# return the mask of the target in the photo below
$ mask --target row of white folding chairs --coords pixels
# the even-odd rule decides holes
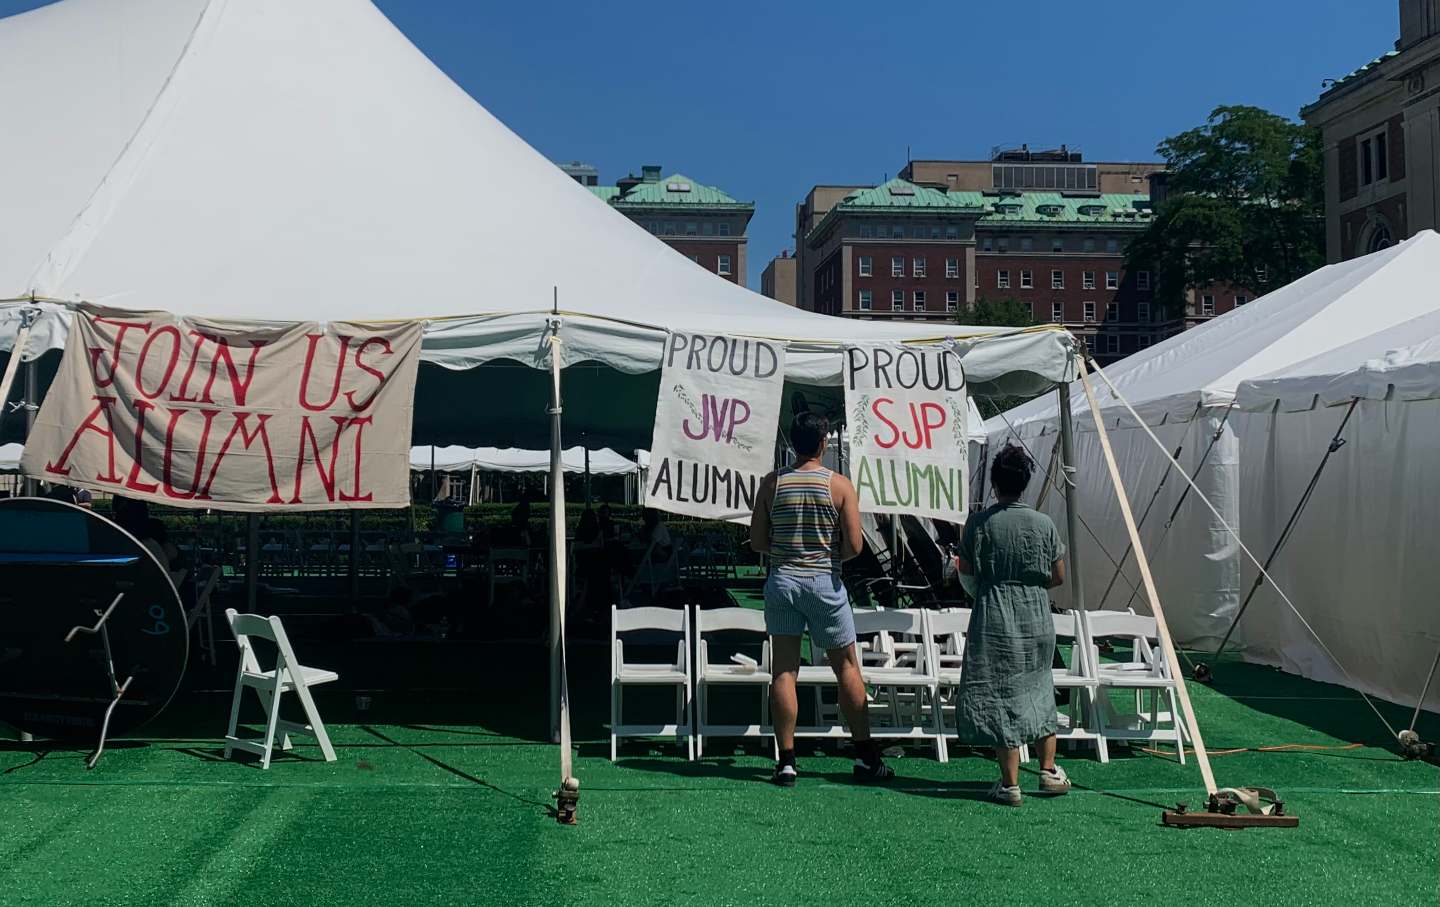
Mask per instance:
[[[692,759],[702,754],[705,736],[774,737],[769,715],[769,687],[773,676],[770,644],[762,611],[743,608],[700,609],[612,608],[611,637],[611,759],[615,759],[621,738],[674,736]],[[947,758],[937,703],[938,677],[933,670],[927,611],[855,611],[857,634],[870,640],[862,671],[866,684],[889,694],[876,697],[871,735],[883,739],[920,739],[932,741],[942,762]],[[676,696],[673,720],[663,723],[627,723],[624,718],[624,689],[627,685],[674,686]],[[759,689],[761,702],[758,722],[737,725],[710,723],[710,686],[748,686]],[[661,662],[638,662],[626,658],[623,634],[637,630],[678,634],[674,659]],[[761,657],[752,664],[745,659],[712,659],[707,633],[756,633]],[[837,684],[830,666],[818,663],[800,666],[797,684],[817,690]],[[896,637],[924,640],[915,653],[901,660],[886,654],[878,660],[868,657],[870,652],[889,653]],[[844,737],[850,732],[837,720],[797,729],[797,736]],[[909,694],[921,707],[911,710],[897,709],[898,693]]]
[[[702,753],[705,736],[773,737],[768,711],[772,664],[762,611],[742,608],[702,609],[612,608],[612,673],[611,755],[614,760],[619,738],[673,736],[685,744],[690,759]],[[1059,717],[1059,739],[1094,744],[1100,762],[1108,761],[1107,740],[1174,743],[1183,764],[1185,739],[1175,702],[1176,669],[1164,660],[1154,619],[1129,612],[1061,612],[1052,615],[1057,640],[1071,642],[1069,666],[1053,669],[1055,687],[1070,692],[1070,706]],[[971,613],[967,608],[935,612],[923,610],[855,611],[855,624],[861,643],[862,677],[875,692],[870,703],[873,737],[885,739],[919,739],[932,741],[939,761],[948,761],[947,737],[958,736],[952,699],[959,686]],[[836,686],[833,672],[816,651],[810,665],[801,665],[796,684],[813,689],[818,724],[797,728],[797,737],[848,737],[837,707],[823,703],[820,691]],[[663,724],[624,724],[623,689],[626,684],[669,685],[677,688],[674,721]],[[760,721],[741,725],[711,725],[709,721],[709,685],[750,685],[760,690]],[[627,663],[620,633],[637,630],[665,631],[680,635],[673,663]],[[761,658],[754,664],[711,659],[707,632],[749,632],[759,636]],[[1129,662],[1101,662],[1097,642],[1101,638],[1127,640],[1132,654]],[[1117,710],[1111,691],[1134,691],[1134,713]],[[1142,697],[1151,698],[1147,714]]]

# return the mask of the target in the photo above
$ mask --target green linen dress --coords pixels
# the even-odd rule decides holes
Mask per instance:
[[[967,636],[956,710],[960,739],[967,744],[1015,748],[1056,732],[1057,721],[1052,670],[1055,638],[1047,588],[1054,562],[1066,552],[1051,518],[1019,502],[994,505],[970,517],[961,541],[960,554],[972,566],[976,581],[976,599]]]

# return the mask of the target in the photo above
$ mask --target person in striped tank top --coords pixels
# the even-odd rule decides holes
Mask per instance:
[[[772,667],[771,706],[779,757],[772,781],[782,787],[793,787],[797,779],[794,739],[798,710],[796,680],[800,664],[802,636],[808,628],[813,646],[823,647],[838,681],[840,704],[851,730],[857,757],[852,776],[862,782],[883,781],[893,776],[870,735],[864,683],[861,676],[853,616],[841,574],[841,563],[859,554],[863,545],[855,489],[848,479],[824,467],[821,462],[830,428],[828,419],[817,413],[802,413],[795,418],[789,435],[797,463],[768,475],[759,486],[751,521],[751,548],[770,557],[770,567],[764,589],[766,625],[772,639]]]

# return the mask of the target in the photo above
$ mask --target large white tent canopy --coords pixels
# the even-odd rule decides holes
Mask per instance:
[[[1440,505],[1440,353],[1440,235],[1424,230],[1396,247],[1325,268],[1246,306],[1117,363],[1105,372],[1225,517],[1262,559],[1276,546],[1320,464],[1326,466],[1273,565],[1272,574],[1353,676],[1347,678],[1268,585],[1257,592],[1234,636],[1252,658],[1315,678],[1349,683],[1412,704],[1440,640],[1440,613],[1433,605],[1433,590],[1440,585],[1440,561],[1420,554]],[[1217,644],[1251,591],[1256,573],[1222,525],[1193,495],[1181,506],[1185,483],[1169,472],[1168,462],[1101,381],[1094,382],[1137,515],[1151,509],[1141,531],[1176,637],[1204,646]],[[1077,419],[1078,498],[1087,525],[1079,541],[1087,608],[1142,606],[1133,557],[1116,573],[1127,538],[1102,465],[1097,435],[1088,420]],[[1044,463],[1057,442],[1058,407],[1051,395],[988,421],[992,446],[1018,436]],[[1061,503],[1052,494],[1046,508],[1058,514]],[[1082,395],[1073,396],[1077,413],[1087,405]],[[1343,445],[1329,450],[1338,433]]]
[[[412,447],[410,455],[411,468],[418,471],[520,473],[548,472],[551,467],[549,451],[490,447],[470,448],[457,445],[434,447],[426,445]],[[588,462],[585,449],[579,446],[564,449],[562,459],[564,472],[589,473],[593,475],[632,475],[640,469],[637,463],[608,448],[589,451]]]
[[[429,319],[422,358],[453,370],[497,362],[498,368],[469,373],[465,381],[517,387],[530,424],[542,427],[543,376],[517,374],[512,364],[544,365],[550,346],[542,340],[558,317],[563,364],[599,363],[611,376],[588,383],[598,400],[654,398],[654,381],[628,384],[616,377],[657,370],[667,330],[751,335],[790,341],[789,379],[833,386],[839,379],[840,343],[879,340],[957,340],[971,383],[1036,390],[1072,376],[1071,339],[1063,332],[856,321],[816,315],[771,301],[697,267],[586,191],[505,127],[433,65],[368,0],[65,0],[0,22],[0,119],[25,126],[35,140],[0,143],[0,301],[0,350],[12,347],[22,301],[39,300],[44,313],[26,355],[63,346],[70,304],[80,301],[217,318],[348,320]],[[416,431],[434,441],[469,441],[514,413],[465,420],[423,404],[428,380],[446,394],[453,384],[423,368]],[[643,444],[634,425],[612,426],[567,403],[566,433],[592,447],[620,438]],[[545,434],[517,432],[491,441],[543,446]]]

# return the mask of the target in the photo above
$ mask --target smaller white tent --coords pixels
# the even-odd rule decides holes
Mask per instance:
[[[13,473],[19,471],[19,462],[23,452],[23,445],[19,443],[7,443],[0,446],[0,473]]]
[[[1247,412],[1239,444],[1241,515],[1247,537],[1264,540],[1266,554],[1294,515],[1294,526],[1269,571],[1350,675],[1349,679],[1268,585],[1259,590],[1236,631],[1250,658],[1316,679],[1352,684],[1408,706],[1415,704],[1440,644],[1440,609],[1435,606],[1440,570],[1433,540],[1440,501],[1440,317],[1439,310],[1367,336],[1281,370],[1239,384],[1236,405]],[[1432,686],[1424,705],[1440,712],[1440,689]],[[1317,484],[1298,517],[1295,509],[1313,478]],[[1247,591],[1256,574],[1245,570]],[[1336,436],[1346,443],[1331,451]]]
[[[505,473],[548,472],[550,467],[550,451],[487,447],[471,448],[453,445],[440,447],[422,446],[411,447],[411,469],[419,471],[467,472],[471,471]],[[593,475],[628,475],[636,473],[641,467],[608,447],[589,452],[588,471]],[[584,447],[574,446],[563,451],[563,471],[574,473],[586,473],[586,453]]]

